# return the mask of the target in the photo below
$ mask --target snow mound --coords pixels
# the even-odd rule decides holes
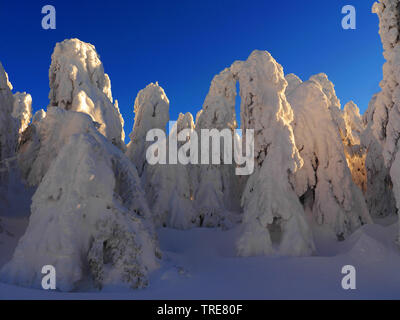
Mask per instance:
[[[50,87],[49,100],[50,98],[50,106],[56,106],[66,110],[77,111],[85,113],[90,115],[94,121],[100,124],[99,131],[117,146],[124,149],[124,142],[123,120],[119,111],[117,101],[113,106],[113,100],[111,90],[111,83],[108,75],[104,73],[103,65],[93,45],[81,41],[77,39],[69,39],[56,44],[53,54],[49,71]]]
[[[387,234],[388,232],[387,227],[383,227],[375,224],[373,225],[363,226],[353,233],[344,244],[341,254],[357,262],[364,264],[372,264],[380,262],[384,262],[390,257],[398,256],[397,249],[392,241],[389,240]]]
[[[146,287],[148,280],[148,274],[158,266],[157,256],[160,256],[148,209],[136,170],[127,158],[96,131],[89,117],[83,114],[51,107],[45,119],[53,119],[53,112],[66,118],[71,117],[72,123],[86,126],[87,133],[71,135],[46,173],[32,200],[32,212],[27,230],[18,245],[10,262],[3,267],[1,274],[4,281],[26,286],[40,287],[42,277],[41,270],[44,265],[54,265],[57,273],[57,288],[62,291],[76,290],[80,284],[90,281],[97,287],[124,283],[134,288]],[[68,121],[64,121],[65,130],[75,129],[68,125]]]

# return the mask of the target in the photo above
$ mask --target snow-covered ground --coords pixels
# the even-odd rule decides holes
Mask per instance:
[[[395,218],[380,220],[378,224],[364,225],[344,242],[337,242],[325,229],[313,228],[317,246],[316,256],[307,257],[235,257],[235,244],[240,234],[240,227],[227,231],[216,229],[199,228],[183,231],[166,228],[158,230],[163,258],[161,268],[151,274],[147,289],[131,290],[115,287],[105,288],[101,291],[89,289],[85,292],[77,292],[67,293],[24,288],[0,283],[0,299],[292,299],[385,299],[400,298],[400,250],[394,242],[397,232]],[[341,270],[343,265],[353,265],[357,272],[356,290],[343,290],[341,286],[342,277]],[[2,218],[3,223],[15,236],[7,243],[16,246],[16,240],[24,231],[27,222],[26,218],[15,219]],[[6,257],[10,258],[10,248],[0,244],[0,266],[4,264]],[[4,242],[7,235],[0,234],[0,242]]]

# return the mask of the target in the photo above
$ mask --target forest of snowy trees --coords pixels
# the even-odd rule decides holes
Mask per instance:
[[[129,144],[125,144],[124,121],[111,91],[111,82],[94,46],[76,39],[69,39],[55,45],[49,71],[49,105],[32,116],[32,98],[28,93],[12,92],[11,80],[0,63],[0,210],[5,213],[18,198],[10,191],[22,186],[32,191],[29,222],[10,259],[0,270],[0,281],[28,287],[41,288],[41,266],[52,265],[57,269],[57,288],[62,291],[76,290],[89,284],[97,288],[122,283],[132,288],[142,288],[148,286],[150,274],[160,266],[163,256],[157,231],[160,227],[184,230],[195,228],[239,229],[235,253],[241,257],[269,255],[298,256],[312,256],[318,244],[314,235],[315,226],[321,226],[339,242],[346,239],[359,228],[380,218],[395,216],[400,208],[400,14],[397,0],[381,0],[372,7],[380,19],[379,28],[385,59],[381,91],[372,97],[367,111],[362,116],[353,101],[341,102],[336,95],[333,82],[323,72],[304,80],[293,74],[285,75],[283,67],[266,51],[254,50],[245,61],[236,61],[214,77],[202,108],[196,115],[182,112],[173,127],[167,130],[170,102],[164,89],[157,83],[151,83],[137,94],[134,104],[135,118]],[[235,162],[226,163],[222,155],[220,164],[194,162],[186,164],[151,164],[146,161],[146,150],[153,144],[145,139],[151,129],[162,130],[167,138],[185,130],[187,141],[204,129],[230,130],[232,144],[244,146],[246,139],[254,139],[254,171],[249,175],[237,175]],[[240,116],[235,113],[236,97],[240,94]],[[246,136],[246,129],[253,129],[254,136]],[[167,143],[167,159],[173,146]],[[5,229],[0,214],[0,230]],[[178,141],[178,149],[186,142]]]

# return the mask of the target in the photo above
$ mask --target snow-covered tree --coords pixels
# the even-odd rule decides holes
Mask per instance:
[[[393,162],[390,170],[391,180],[393,184],[393,192],[396,204],[397,212],[398,213],[400,209],[400,152],[397,152],[397,153]],[[400,244],[400,221],[399,219],[398,226],[398,230],[397,243]]]
[[[146,186],[145,188],[146,194],[156,225],[180,229],[187,229],[196,225],[196,217],[193,205],[193,188],[190,175],[193,166],[189,164],[183,164],[179,162],[176,164],[163,164],[147,165],[145,175],[143,176]],[[188,129],[187,141],[178,141],[178,149],[187,142],[189,141],[190,135],[194,128],[193,116],[189,113],[183,114],[181,113],[171,130],[170,135],[176,135],[183,130]]]
[[[291,123],[293,119],[293,112],[290,105],[286,100],[285,91],[287,84],[283,73],[283,69],[268,52],[255,50],[249,57],[247,61],[237,61],[230,67],[231,71],[240,84],[241,108],[241,119],[242,129],[254,129],[254,141],[255,171],[248,179],[242,199],[244,211],[243,224],[243,231],[237,245],[238,253],[243,256],[270,254],[276,250],[279,254],[290,255],[310,255],[314,249],[312,235],[304,216],[304,211],[291,182],[295,173],[302,166],[302,161],[295,144]],[[249,138],[244,135],[245,140]]]
[[[304,163],[303,167],[295,173],[295,187],[297,194],[301,198],[306,211],[317,224],[329,226],[340,240],[363,224],[371,221],[365,201],[361,191],[354,183],[347,163],[341,136],[330,109],[332,105],[332,95],[327,95],[323,87],[311,77],[309,81],[301,83],[288,94],[287,98],[293,109],[294,115],[293,127],[296,144]]]
[[[367,181],[366,199],[372,216],[384,216],[392,214],[396,211],[390,174],[390,169],[398,149],[398,141],[400,129],[400,49],[399,31],[400,15],[397,0],[381,0],[373,5],[373,12],[377,14],[379,18],[379,32],[382,42],[386,61],[383,67],[383,79],[380,84],[382,90],[374,96],[370,103],[364,119],[367,123],[367,127],[363,135],[362,142],[368,150],[366,159]]]
[[[103,65],[99,58],[94,46],[76,39],[69,39],[56,44],[53,54],[49,72],[50,86],[50,91],[49,96],[50,102],[49,106],[56,106],[66,110],[77,111],[89,114],[95,122],[99,123],[99,131],[121,149],[125,148],[124,141],[123,120],[118,108],[118,103],[113,104],[113,100],[111,90],[111,83],[108,75],[104,73]]]
[[[128,145],[127,154],[130,159],[137,167],[142,180],[142,184],[152,213],[154,222],[156,226],[163,226],[181,229],[186,229],[194,226],[195,219],[192,201],[192,188],[189,173],[188,166],[178,163],[174,164],[169,161],[169,139],[165,140],[166,164],[151,164],[147,162],[146,155],[148,149],[154,142],[146,142],[146,136],[149,131],[153,129],[159,129],[164,133],[166,139],[166,127],[169,120],[169,101],[163,89],[157,84],[150,83],[145,89],[140,91],[135,101],[134,112],[135,110],[135,120],[133,129],[130,135],[131,141]],[[178,120],[172,128],[170,134],[177,136],[182,130],[187,129],[190,131],[194,130],[193,116],[189,113],[184,114],[180,114]],[[184,141],[177,141],[177,150],[186,142]]]
[[[18,124],[12,115],[13,113],[13,106],[14,100],[12,92],[12,86],[8,79],[8,76],[0,62],[0,210],[8,201],[8,191],[11,166],[14,161],[18,140]]]
[[[4,161],[4,160],[14,156],[17,142],[17,133],[18,131],[16,122],[12,116],[14,100],[13,95],[11,91],[13,88],[11,84],[8,79],[8,76],[0,62],[0,161]],[[1,177],[1,171],[0,174]]]
[[[341,108],[340,100],[337,98],[333,83],[329,80],[327,75],[323,73],[319,73],[310,77],[310,81],[317,83],[322,89],[328,100],[329,110],[340,135],[345,153],[346,159],[354,181],[365,193],[366,189],[366,178],[365,163],[366,149],[361,144],[360,137],[364,130],[365,129],[360,116],[358,108],[352,101],[345,105],[343,111]],[[290,94],[287,88],[286,95]]]
[[[126,156],[98,132],[89,116],[79,112],[68,111],[57,108],[50,108],[44,120],[53,122],[59,120],[56,131],[70,130],[75,127],[68,139],[64,139],[60,151],[54,152],[56,158],[51,164],[32,199],[32,212],[27,230],[18,245],[10,262],[3,267],[0,275],[4,281],[26,286],[40,287],[42,277],[41,270],[44,265],[52,265],[57,269],[57,289],[64,291],[76,290],[81,283],[92,281],[93,285],[100,288],[107,285],[124,284],[134,288],[140,288],[147,285],[149,272],[157,268],[160,254],[152,225],[150,212],[148,208],[136,169]],[[59,146],[50,140],[48,145]]]
[[[31,95],[24,92],[22,93],[17,91],[14,95],[14,99],[12,116],[17,120],[17,126],[19,129],[19,137],[21,137],[23,131],[27,128],[30,123],[32,116],[32,99]]]
[[[138,94],[135,100],[134,107],[135,116],[134,125],[131,133],[129,136],[131,140],[128,145],[126,154],[136,166],[140,176],[143,174],[146,163],[146,150],[153,142],[146,142],[146,134],[152,129],[159,129],[165,132],[167,124],[169,120],[169,101],[162,87],[157,84],[159,83],[150,83],[146,88],[142,89]]]
[[[233,145],[235,133],[235,129],[237,128],[235,110],[236,86],[236,81],[233,74],[230,69],[225,69],[220,74],[216,75],[212,81],[209,92],[203,105],[202,112],[198,114],[196,121],[196,131],[199,138],[199,145],[201,145],[201,131],[204,129],[217,129],[220,134],[224,130],[230,130],[230,142],[220,139],[220,164],[212,164],[211,154],[213,151],[211,142],[209,141],[210,149],[209,160],[209,164],[199,164],[193,167],[194,173],[194,198],[198,219],[198,225],[208,227],[222,226],[229,227],[234,221],[234,212],[240,212],[240,194],[241,194],[239,177],[235,175],[235,168],[234,159],[232,158],[230,163],[224,163],[224,153],[225,143],[230,143],[233,151]]]

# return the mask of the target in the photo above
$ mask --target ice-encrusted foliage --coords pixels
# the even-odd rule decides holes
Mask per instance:
[[[365,165],[366,149],[361,143],[361,136],[365,130],[365,126],[363,122],[357,106],[354,102],[350,101],[344,106],[343,113],[346,129],[346,136],[343,141],[345,154],[348,166],[350,170],[354,182],[365,194],[367,186],[367,177]]]
[[[146,136],[150,129],[159,129],[165,132],[166,126],[169,120],[169,101],[162,87],[157,84],[159,83],[151,83],[141,90],[140,90],[135,100],[134,107],[135,116],[134,125],[131,133],[129,136],[131,141],[128,145],[126,154],[137,167],[139,175],[141,176],[145,168],[146,162],[146,149],[154,142],[146,142]]]
[[[198,218],[198,223],[200,226],[211,227],[221,226],[228,227],[232,225],[234,217],[233,212],[240,212],[240,194],[241,194],[239,177],[235,175],[235,168],[234,159],[231,157],[231,163],[224,163],[224,154],[225,140],[221,137],[220,142],[220,164],[212,164],[211,154],[217,150],[212,150],[212,144],[209,140],[210,149],[209,164],[199,164],[193,168],[195,176],[194,180],[195,188],[194,200]],[[198,114],[196,121],[196,131],[199,138],[199,146],[201,143],[201,131],[205,129],[211,130],[216,129],[220,133],[225,129],[229,133],[231,141],[225,143],[230,143],[232,150],[235,133],[235,129],[237,128],[235,110],[236,86],[236,81],[233,74],[229,69],[225,69],[213,79],[207,96],[203,105],[202,112]]]
[[[56,44],[52,57],[51,65],[49,70],[50,90],[49,96],[50,102],[49,106],[56,106],[66,110],[77,111],[89,114],[93,120],[99,123],[99,131],[116,145],[123,149],[125,147],[124,142],[123,120],[119,111],[117,103],[113,104],[113,100],[111,90],[111,83],[108,75],[104,73],[103,65],[93,45],[81,41],[77,39],[69,39]]]
[[[392,183],[390,175],[390,169],[393,161],[398,149],[398,143],[400,128],[400,52],[399,30],[400,20],[399,2],[396,0],[381,0],[373,4],[373,12],[377,14],[379,18],[379,32],[383,46],[386,61],[383,67],[383,79],[380,84],[381,92],[374,96],[369,106],[366,117],[368,121],[366,132],[363,136],[363,143],[368,150],[366,161],[367,179],[367,187],[366,198],[372,215],[377,216],[386,216],[395,212],[395,202],[393,196]]]
[[[27,128],[30,123],[32,116],[32,99],[31,95],[24,92],[22,93],[17,91],[14,95],[14,99],[12,116],[17,120],[18,133],[20,138],[23,131]]]
[[[293,112],[290,105],[286,100],[285,91],[287,84],[281,67],[268,52],[255,50],[249,57],[247,61],[237,61],[232,65],[231,70],[235,77],[240,83],[241,109],[241,119],[242,129],[254,129],[256,169],[247,182],[242,199],[244,209],[243,226],[243,232],[237,244],[238,254],[244,256],[269,254],[275,251],[274,242],[278,242],[276,250],[279,254],[290,255],[307,255],[313,253],[314,245],[311,233],[304,216],[304,211],[291,183],[292,175],[302,166],[302,161],[295,144],[291,123],[293,119]],[[244,135],[244,139],[249,138]]]
[[[295,188],[298,195],[302,199],[306,212],[310,212],[314,221],[318,224],[329,226],[341,240],[361,225],[371,221],[361,190],[355,185],[348,167],[340,133],[330,111],[331,100],[322,86],[317,82],[310,80],[298,85],[288,96],[288,100],[294,110],[294,118],[293,127],[296,144],[304,161],[303,167],[295,173]]]
[[[157,258],[160,254],[150,218],[150,214],[135,167],[123,153],[99,134],[88,116],[80,113],[58,109],[65,118],[71,114],[74,118],[73,123],[87,125],[86,133],[74,134],[69,137],[48,170],[32,199],[32,212],[28,228],[19,243],[10,262],[1,271],[2,280],[25,286],[40,287],[42,277],[41,270],[43,265],[54,265],[57,273],[57,290],[68,291],[78,289],[81,283],[91,282],[97,287],[122,283],[134,288],[146,287],[148,280],[147,275],[158,266]],[[50,109],[46,117],[52,117]],[[82,122],[79,118],[86,118]]]

